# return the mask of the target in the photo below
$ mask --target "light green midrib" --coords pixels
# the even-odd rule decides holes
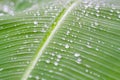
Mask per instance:
[[[51,25],[51,28],[48,30],[48,32],[45,34],[45,37],[42,39],[42,41],[40,42],[40,44],[37,50],[36,51],[35,53],[37,54],[33,58],[31,61],[30,65],[27,68],[23,76],[22,76],[21,80],[27,80],[31,72],[31,73],[35,66],[37,64],[33,65],[34,62],[35,62],[36,59],[39,56],[39,60],[42,54],[41,55],[38,53],[41,52],[43,47],[44,47],[45,44],[46,44],[47,40],[48,40],[55,28],[60,26],[57,26],[62,19],[62,17],[68,12],[69,9],[72,10],[74,6],[73,5],[77,4],[78,0],[75,0],[74,2],[72,1],[70,2],[71,3],[66,5],[66,8],[65,8],[60,12],[60,14],[57,16],[57,18],[54,20],[55,23],[54,23]],[[28,70],[29,71],[29,74],[27,75],[27,77],[25,76]],[[33,66],[33,68],[31,69],[31,66]],[[44,48],[43,50],[45,50]],[[31,71],[29,69],[31,69]],[[50,41],[48,42],[49,43]],[[38,63],[36,62],[36,63]],[[73,6],[73,7],[72,7]],[[70,8],[71,8],[71,9]],[[65,16],[66,17],[66,16]],[[64,20],[64,19],[63,19]],[[53,35],[54,35],[54,34]],[[46,46],[45,46],[46,47]],[[40,55],[40,56],[39,55]]]

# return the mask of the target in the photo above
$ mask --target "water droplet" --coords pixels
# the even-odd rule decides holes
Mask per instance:
[[[54,72],[52,71],[54,70],[49,70],[50,73]]]
[[[63,71],[60,67],[59,71]]]
[[[76,62],[79,64],[81,63],[82,59],[78,58]]]
[[[101,15],[97,14],[95,15],[98,17]]]
[[[63,57],[59,54],[59,55],[56,56],[59,58],[59,59]]]
[[[92,47],[88,41],[86,46],[89,48],[93,48]]]
[[[67,44],[66,43],[65,48],[68,48],[71,47]]]
[[[38,25],[38,22],[36,21],[33,22],[35,23],[33,24]]]
[[[79,53],[75,53],[74,55],[75,57],[79,57],[81,55]]]
[[[47,80],[44,78],[40,79],[43,80]]]
[[[42,32],[46,32],[46,31],[43,27],[41,31]]]
[[[36,28],[35,30],[34,28],[33,32],[37,32]]]
[[[88,68],[87,70],[86,68],[85,72],[89,72]]]
[[[0,68],[0,71],[3,71],[4,69],[5,68]]]
[[[97,48],[94,49],[97,51],[99,51],[99,49]]]
[[[28,38],[30,36],[26,35],[25,34],[25,38]]]
[[[32,78],[32,75],[27,76],[30,78]]]
[[[5,14],[1,13],[0,12],[0,16],[3,16]]]
[[[58,62],[54,62],[54,65],[57,66],[58,66]]]
[[[50,63],[50,60],[46,60],[46,63]]]
[[[38,80],[40,79],[39,76],[35,76],[35,79]]]
[[[53,56],[55,56],[55,53],[50,54]]]
[[[98,22],[93,23],[96,25],[94,26],[98,26],[99,25]]]
[[[66,35],[69,35],[70,31],[68,31],[67,30]]]
[[[118,18],[120,18],[120,15],[118,15]]]
[[[59,60],[61,59],[56,59],[57,62],[61,61]]]
[[[86,64],[84,65],[88,68],[90,68],[90,65]]]
[[[45,24],[44,27],[47,28],[48,28],[48,25]]]

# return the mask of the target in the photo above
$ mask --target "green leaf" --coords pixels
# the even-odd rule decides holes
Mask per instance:
[[[119,80],[120,78],[120,20],[120,8],[118,0],[114,0],[114,2],[111,0],[102,1],[94,0],[93,1],[89,0],[81,1],[83,0],[50,0],[52,1],[44,0],[39,1],[37,0],[10,0],[8,3],[7,0],[2,0],[0,3],[0,61],[0,80]]]

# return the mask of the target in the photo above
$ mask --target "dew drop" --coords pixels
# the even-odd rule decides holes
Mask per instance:
[[[40,79],[39,76],[35,76],[35,79],[38,80]]]
[[[70,31],[68,31],[67,30],[66,35],[69,35]]]
[[[50,54],[53,56],[55,56],[55,53]]]
[[[27,76],[30,78],[32,78],[32,75]]]
[[[99,25],[98,22],[93,23],[96,25],[94,26],[98,26]]]
[[[59,59],[55,60],[58,62],[61,60]]]
[[[63,57],[59,54],[59,55],[56,56],[59,58],[59,59]]]
[[[43,27],[41,31],[42,32],[46,32],[46,31]]]
[[[90,65],[86,64],[84,65],[88,68],[92,67]]]
[[[50,63],[50,60],[46,60],[46,63]]]
[[[79,64],[81,63],[82,59],[78,58],[76,62]]]
[[[97,51],[99,51],[99,49],[97,48],[94,49]]]
[[[59,71],[63,71],[60,67]]]
[[[74,55],[75,57],[79,57],[81,55],[79,53],[75,53]]]
[[[89,72],[87,68],[85,71],[85,72]]]
[[[34,21],[34,24],[37,25],[39,23],[36,21]]]
[[[0,71],[3,71],[4,69],[5,68],[0,68]]]
[[[120,15],[118,15],[118,18],[120,18]]]
[[[30,36],[26,35],[25,34],[25,38],[28,38]]]
[[[54,65],[57,66],[58,66],[58,62],[54,62]]]
[[[52,71],[54,70],[49,70],[50,73],[54,72]]]
[[[71,47],[67,44],[66,43],[65,48],[68,48]]]
[[[91,48],[93,47],[89,45],[85,45],[89,48]]]

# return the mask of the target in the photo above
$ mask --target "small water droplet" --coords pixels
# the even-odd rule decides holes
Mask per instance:
[[[97,48],[94,49],[97,51],[99,51],[99,49]]]
[[[92,67],[90,65],[86,64],[84,65],[88,68]]]
[[[50,73],[54,72],[52,71],[54,70],[49,70]]]
[[[42,32],[46,32],[46,31],[43,27],[41,31]]]
[[[59,59],[63,57],[59,54],[59,55],[56,56],[59,58]]]
[[[30,78],[32,78],[32,75],[27,76]]]
[[[54,65],[57,66],[58,66],[58,62],[54,62]]]
[[[78,58],[76,62],[79,64],[81,63],[82,59]]]
[[[85,72],[89,72],[88,68],[87,70],[86,68]]]
[[[74,55],[75,57],[79,57],[81,55],[79,53],[75,53]]]
[[[0,71],[3,71],[4,69],[5,68],[0,68]]]
[[[46,60],[46,63],[50,63],[50,60]]]
[[[92,47],[88,41],[86,46],[89,48],[93,48]]]
[[[69,35],[70,31],[68,31],[67,30],[66,35]]]
[[[26,35],[25,34],[25,38],[28,38],[30,36]]]
[[[63,71],[60,67],[59,71]]]
[[[55,53],[50,54],[53,56],[55,56]]]
[[[38,25],[38,22],[36,21],[33,22],[35,23],[33,24]]]
[[[118,15],[118,18],[120,18],[120,15]]]
[[[35,76],[35,79],[38,80],[40,79],[39,76]]]
[[[66,43],[65,48],[68,48],[71,47],[67,44]]]

